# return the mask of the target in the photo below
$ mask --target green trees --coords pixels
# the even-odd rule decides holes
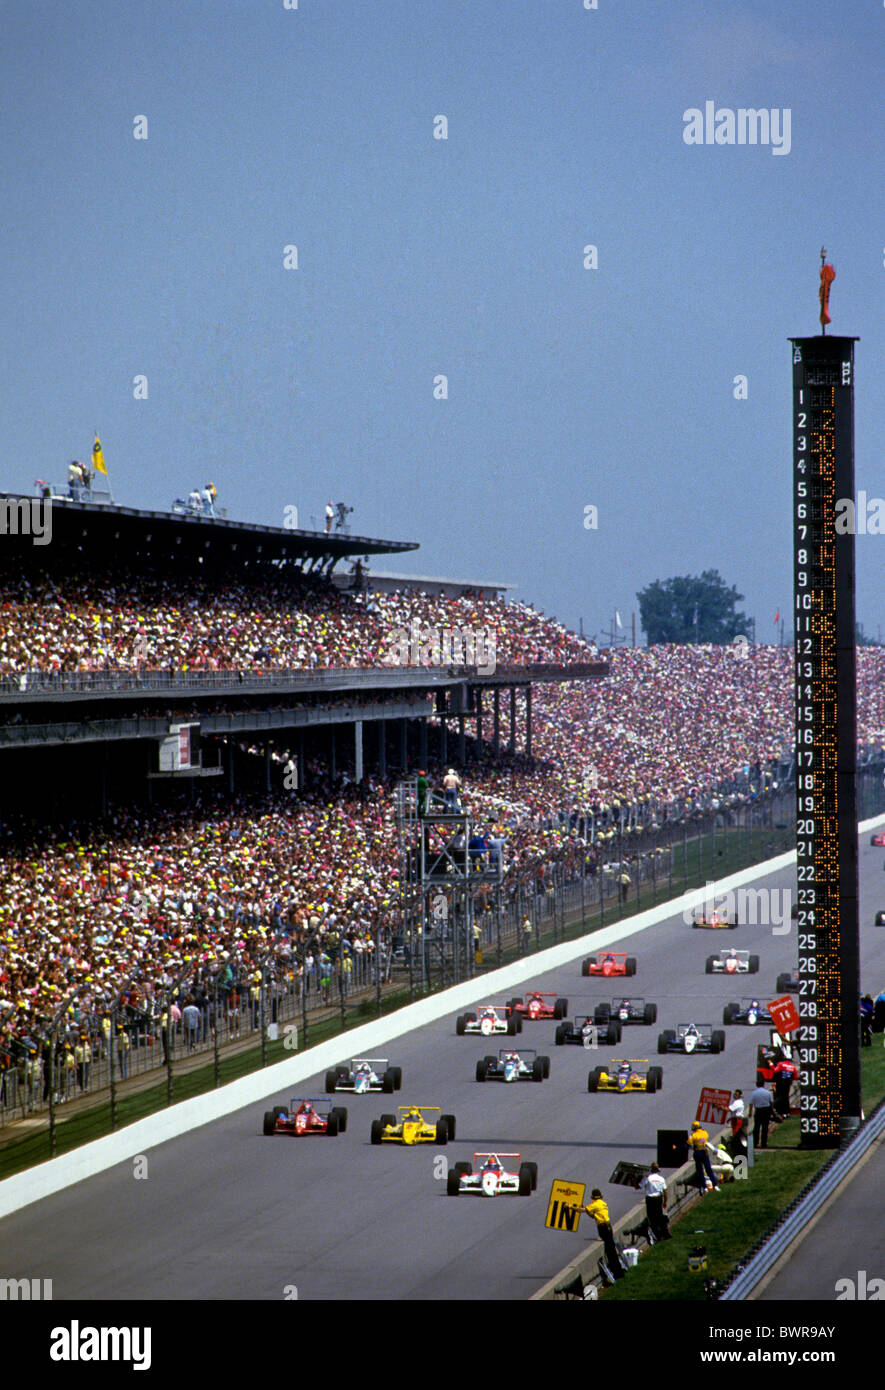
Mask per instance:
[[[638,593],[641,621],[649,646],[663,643],[684,644],[699,643],[726,644],[738,636],[749,637],[752,625],[746,615],[736,611],[736,605],[744,598],[734,587],[728,588],[717,570],[707,570],[699,576],[683,576],[654,582]]]

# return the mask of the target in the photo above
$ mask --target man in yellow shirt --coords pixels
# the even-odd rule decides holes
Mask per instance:
[[[620,1256],[615,1243],[607,1205],[599,1189],[593,1189],[591,1195],[591,1203],[578,1208],[592,1217],[596,1223],[598,1235],[603,1244],[606,1263],[614,1279],[620,1279],[624,1273]]]
[[[705,1195],[707,1190],[706,1180],[709,1176],[714,1191],[718,1191],[718,1183],[712,1168],[707,1148],[709,1137],[708,1133],[702,1128],[699,1122],[695,1121],[692,1125],[691,1132],[689,1136],[689,1145],[693,1153],[697,1180],[700,1195]]]

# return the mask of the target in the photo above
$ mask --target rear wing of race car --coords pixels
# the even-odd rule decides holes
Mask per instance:
[[[610,1068],[614,1069],[626,1063],[630,1066],[635,1069],[641,1066],[649,1067],[649,1059],[638,1059],[612,1058],[610,1061]]]
[[[503,1158],[513,1158],[519,1160],[522,1154],[518,1153],[513,1153],[498,1151],[496,1152],[475,1152],[473,1156],[474,1160],[488,1158],[493,1158],[499,1160]]]
[[[737,949],[725,947],[720,950],[719,955],[720,959],[725,959],[731,957],[741,960],[749,961],[750,953],[749,949]]]
[[[314,1098],[308,1097],[295,1097],[290,1099],[290,1112],[294,1110],[297,1106],[305,1101],[314,1106],[323,1105],[331,1109],[333,1102],[327,1097]]]
[[[358,1057],[351,1059],[351,1070],[355,1071],[358,1065],[369,1065],[373,1070],[386,1069],[388,1065],[388,1058],[376,1058]]]
[[[712,1034],[713,1026],[711,1023],[682,1023],[677,1023],[677,1032],[680,1030],[686,1030],[693,1025],[699,1033],[708,1032]]]
[[[429,1111],[436,1111],[441,1113],[441,1107],[435,1106],[413,1104],[411,1105],[402,1105],[397,1107],[397,1112],[407,1112],[411,1110],[418,1110],[423,1113]]]
[[[499,1060],[509,1055],[513,1052],[518,1052],[519,1057],[523,1059],[527,1057],[535,1057],[537,1054],[537,1050],[533,1048],[524,1048],[520,1046],[519,1048],[499,1048],[498,1055]]]

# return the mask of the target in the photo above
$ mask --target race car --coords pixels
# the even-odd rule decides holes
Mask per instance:
[[[509,1082],[524,1080],[540,1082],[549,1076],[550,1066],[549,1057],[537,1054],[534,1049],[522,1049],[519,1053],[502,1048],[496,1057],[488,1056],[478,1060],[476,1066],[476,1082],[484,1082],[489,1079],[497,1079]]]
[[[692,928],[720,929],[735,929],[739,925],[736,917],[730,919],[727,914],[714,909],[708,914],[702,911],[699,915],[693,913]]]
[[[609,952],[599,951],[595,957],[589,957],[582,962],[581,971],[582,976],[602,975],[607,977],[620,975],[635,976],[637,963],[635,958],[619,952]]]
[[[342,1107],[330,1107],[329,1102],[322,1099],[310,1099],[292,1098],[289,1108],[277,1106],[264,1114],[263,1129],[264,1135],[285,1134],[298,1135],[322,1134],[332,1137],[345,1132],[347,1124],[347,1109]],[[329,1107],[318,1111],[317,1106]]]
[[[870,842],[871,846],[881,847],[885,847],[885,831],[881,831],[872,834]]]
[[[388,1094],[400,1089],[402,1084],[402,1073],[400,1067],[388,1067],[388,1059],[353,1058],[350,1065],[340,1064],[326,1073],[325,1086],[327,1093],[332,1094],[338,1091],[351,1091],[356,1094],[378,1091]]]
[[[769,1010],[761,1005],[758,1000],[744,997],[741,1003],[729,1002],[723,1010],[723,1023],[727,1025],[737,1023],[752,1026],[758,1023],[773,1023]]]
[[[777,976],[776,990],[776,994],[780,995],[786,992],[799,992],[799,986],[798,975],[795,973],[783,972]]]
[[[390,1142],[411,1145],[427,1142],[433,1142],[442,1145],[455,1138],[455,1117],[451,1115],[442,1115],[438,1106],[398,1106],[397,1115],[385,1114],[371,1124],[370,1141],[374,1145]],[[440,1115],[435,1123],[426,1117],[434,1112]]]
[[[678,1024],[676,1029],[666,1029],[659,1034],[657,1049],[659,1054],[678,1052],[686,1054],[705,1052],[717,1054],[725,1050],[726,1035],[723,1030],[714,1030],[711,1024],[691,1024]]]
[[[576,1044],[592,1047],[601,1044],[615,1044],[621,1041],[621,1022],[617,1019],[609,1019],[598,1024],[595,1018],[588,1015],[580,1015],[572,1022],[565,1020],[557,1027],[555,1034],[555,1045]]]
[[[520,1153],[474,1153],[473,1164],[459,1161],[447,1173],[447,1195],[454,1196],[473,1194],[489,1197],[501,1195],[521,1195],[528,1196],[537,1188],[538,1174],[537,1164],[532,1162],[520,1163]],[[503,1165],[502,1159],[515,1159],[516,1171]]]
[[[515,997],[509,1001],[508,1007],[512,1013],[517,1013],[523,1017],[531,1020],[542,1019],[553,1019],[558,1020],[564,1018],[568,1012],[568,1003],[567,999],[557,997],[554,993],[544,992],[532,992],[526,996],[525,1001],[520,997]],[[555,1001],[549,1004],[549,1000]]]
[[[615,998],[610,1003],[602,1002],[594,1008],[594,1021],[599,1024],[606,1022],[610,1019],[618,1021],[622,1025],[631,1023],[653,1025],[657,1020],[657,1007],[655,1003],[647,1002],[641,998],[633,997],[629,998]]]
[[[640,1091],[654,1093],[662,1088],[662,1069],[657,1066],[649,1067],[647,1059],[611,1059],[608,1068],[598,1067],[590,1072],[588,1078],[588,1091],[592,1093],[599,1091],[629,1092]]]
[[[503,1033],[513,1036],[522,1031],[522,1016],[510,1010],[509,1006],[499,1005],[483,1005],[478,1007],[477,1013],[469,1013],[456,1017],[456,1033],[460,1035],[479,1033],[485,1036]]]
[[[708,974],[724,973],[729,974],[752,973],[758,973],[759,967],[759,956],[746,950],[737,950],[733,948],[725,948],[717,955],[712,955],[707,958],[704,972]]]

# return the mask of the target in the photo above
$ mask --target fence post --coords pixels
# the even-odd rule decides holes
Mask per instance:
[[[56,1157],[57,1145],[55,1104],[56,1084],[56,1057],[58,1033],[54,1023],[50,1030],[49,1091],[49,1143],[50,1157]]]
[[[218,970],[213,978],[213,1020],[212,1024],[213,1040],[213,1083],[216,1088],[220,1085],[220,1066],[219,1033],[218,981]]]
[[[116,1130],[117,1124],[117,1107],[115,1053],[116,1045],[116,1029],[117,1007],[115,1002],[110,1015],[110,1030],[108,1042],[110,1100],[110,1125],[112,1132]]]

